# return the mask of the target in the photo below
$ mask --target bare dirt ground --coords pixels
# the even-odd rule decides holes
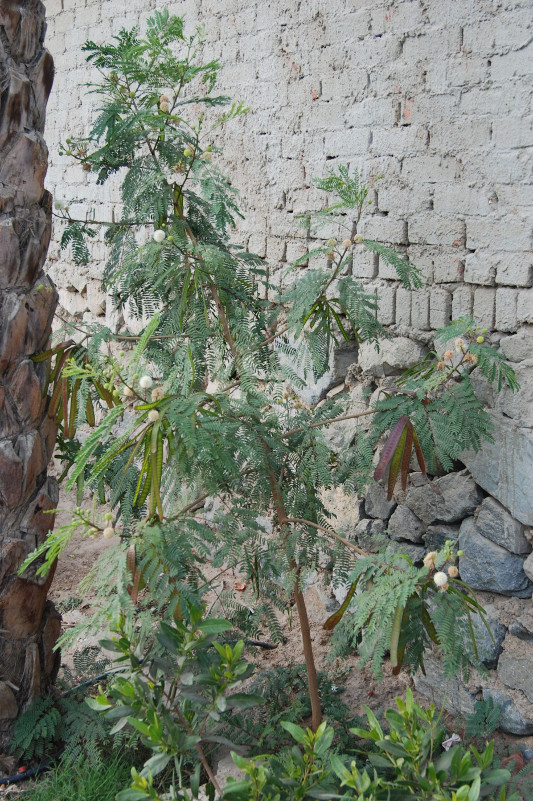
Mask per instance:
[[[406,686],[413,686],[408,675],[393,676],[386,665],[384,682],[377,682],[368,670],[357,670],[357,655],[342,660],[342,664],[328,662],[330,634],[321,628],[327,616],[319,595],[313,586],[305,592],[317,669],[335,673],[341,671],[346,675],[346,691],[342,699],[355,712],[361,712],[364,703],[374,710],[394,705],[395,697],[404,693]],[[67,546],[60,559],[49,596],[56,604],[64,604],[73,598],[82,600],[74,609],[63,612],[63,629],[71,627],[94,610],[95,597],[91,592],[80,592],[79,585],[100,556],[114,542],[101,537],[93,538],[76,535]],[[274,650],[255,649],[254,656],[258,671],[283,666],[293,666],[303,662],[302,644],[297,622],[294,618],[290,621],[285,617],[280,619],[286,641]],[[75,651],[97,644],[103,635],[82,635],[67,649],[62,652],[62,663],[72,667],[72,658]],[[75,499],[61,496],[60,507],[63,511],[57,516],[56,527],[70,522],[69,510],[76,505]],[[240,576],[231,576],[227,584],[238,584]],[[212,613],[223,617],[223,612],[214,606]],[[208,608],[211,602],[209,596],[207,600]]]
[[[331,663],[327,659],[330,648],[330,634],[322,628],[327,615],[322,601],[323,593],[318,592],[316,587],[310,587],[306,593],[306,599],[317,668],[333,675],[341,675],[346,687],[342,699],[354,714],[364,715],[363,706],[368,706],[374,711],[395,707],[395,698],[404,694],[407,686],[414,687],[411,679],[405,672],[395,677],[387,663],[384,668],[384,681],[378,682],[368,669],[358,670],[356,654],[340,661]],[[98,558],[114,542],[101,537],[91,538],[77,535],[70,542],[60,558],[50,593],[51,600],[67,609],[62,613],[64,631],[74,625],[94,611],[95,598],[93,593],[79,591],[79,586]],[[286,617],[281,620],[285,642],[273,650],[255,649],[254,660],[257,667],[256,673],[279,666],[294,666],[303,662],[302,644],[296,620],[289,621]],[[67,649],[62,652],[62,664],[73,672],[73,659],[75,652],[98,644],[103,635],[82,635]],[[57,515],[56,527],[69,522],[71,509],[76,505],[75,497],[62,495],[59,506],[62,511]],[[517,752],[521,739],[497,734],[505,753]],[[220,780],[234,772],[234,766],[229,757],[222,756],[217,772]],[[8,797],[8,793],[18,794],[23,789],[23,785],[14,785],[7,788],[0,788],[0,798]],[[446,721],[450,730],[462,732],[462,723],[447,715]],[[414,692],[416,700],[425,707],[429,704],[428,699]],[[228,576],[228,584],[238,585],[240,576]],[[213,607],[213,613],[223,617],[223,611]]]

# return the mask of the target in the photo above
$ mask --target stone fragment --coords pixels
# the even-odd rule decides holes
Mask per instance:
[[[388,520],[397,505],[395,499],[388,500],[386,491],[383,486],[373,481],[366,490],[365,499],[365,511],[368,516],[372,518],[378,518],[384,520]]]
[[[406,337],[397,337],[380,343],[379,353],[372,343],[361,343],[359,357],[359,366],[364,373],[378,377],[398,374],[422,360],[427,353],[427,347]]]
[[[371,423],[371,416],[363,416],[360,418],[355,418],[339,421],[328,426],[323,429],[323,437],[330,448],[336,452],[340,452],[349,447],[358,430],[367,430]],[[362,383],[358,384],[349,391],[348,402],[345,408],[345,415],[358,414],[367,410],[369,406],[369,394],[367,389]]]
[[[459,546],[463,553],[459,561],[459,568],[462,580],[474,589],[495,592],[504,595],[530,598],[533,592],[533,584],[526,575],[523,569],[523,560],[521,556],[513,554],[480,534],[473,518],[467,518],[462,523],[459,535]]]
[[[364,519],[356,526],[356,537],[359,544],[363,549],[371,552],[376,550],[387,541],[386,534],[386,523],[378,519]]]
[[[528,578],[533,582],[533,554],[530,554],[524,562],[523,567],[525,573]]]
[[[523,525],[512,517],[502,505],[492,498],[488,497],[484,499],[479,508],[476,523],[476,527],[481,534],[512,553],[519,554],[527,554],[531,552],[531,547],[524,535]]]
[[[474,511],[481,501],[483,496],[481,491],[474,481],[464,470],[458,473],[451,473],[423,486],[409,489],[405,502],[406,506],[421,520],[427,525],[436,523],[438,521],[448,523],[459,521]]]
[[[357,538],[364,536],[370,533],[373,521],[368,518],[359,521],[356,526],[355,530],[355,534]]]
[[[387,526],[386,521],[379,519],[374,519],[372,522],[370,531],[373,536],[382,536],[386,534]]]
[[[533,734],[533,719],[525,719],[515,705],[513,699],[510,694],[497,689],[483,688],[483,699],[492,698],[495,704],[499,705],[502,711],[502,715],[499,725],[499,729],[504,732],[521,736]]]
[[[531,642],[533,642],[533,620],[523,615],[512,622],[509,626],[509,633],[519,639]]]
[[[506,628],[501,624],[497,618],[497,610],[491,605],[485,605],[485,619],[490,631],[488,630],[479,612],[471,616],[478,652],[482,662],[489,669],[495,669],[498,663],[498,658],[503,649],[503,644],[506,634]]]
[[[414,543],[418,543],[422,542],[425,531],[424,523],[405,505],[399,505],[394,512],[391,517],[388,524],[388,532],[391,537],[396,540],[408,540]]]
[[[533,332],[523,327],[518,333],[508,337],[503,337],[500,341],[500,347],[506,359],[513,362],[520,362],[531,357],[533,350]]]
[[[523,646],[524,656],[518,656],[504,651],[500,657],[498,664],[498,675],[501,681],[509,688],[520,690],[525,694],[530,703],[533,703],[533,684],[532,677],[533,655],[533,646],[523,642]]]
[[[522,426],[533,427],[533,359],[531,357],[514,366],[516,376],[517,380],[520,385],[520,389],[516,392],[511,391],[511,389],[505,385],[500,392],[494,391],[494,402],[492,405],[495,411],[500,412],[508,418],[510,418]]]
[[[501,502],[514,518],[529,526],[533,525],[533,505],[531,501],[531,477],[533,473],[533,431],[527,429],[514,423],[502,414],[493,411],[489,411],[493,426],[493,442],[484,442],[483,447],[478,453],[468,452],[461,458],[477,483],[487,492]]]
[[[0,681],[0,720],[12,720],[16,718],[18,713],[18,706],[13,691],[7,683],[3,681]]]
[[[460,678],[447,679],[444,675],[440,661],[433,654],[427,654],[424,659],[426,676],[419,670],[414,677],[415,689],[427,697],[439,708],[443,706],[450,712],[456,715],[465,715],[474,712],[474,699]]]
[[[425,547],[408,542],[403,541],[390,543],[386,550],[387,553],[397,553],[399,557],[403,556],[407,556],[414,565],[420,566],[426,553]],[[400,558],[394,562],[400,568],[404,567],[407,564],[405,560]]]
[[[459,525],[435,524],[435,525],[427,527],[424,543],[427,551],[440,550],[445,545],[446,541],[450,541],[454,542],[458,539],[460,527]]]

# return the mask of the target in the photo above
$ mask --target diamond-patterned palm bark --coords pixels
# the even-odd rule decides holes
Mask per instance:
[[[53,575],[41,579],[32,571],[19,577],[16,571],[26,556],[46,537],[55,520],[43,512],[57,507],[58,491],[56,480],[46,475],[56,437],[56,425],[48,415],[48,398],[45,391],[47,363],[34,363],[30,357],[46,349],[57,300],[56,288],[42,270],[51,234],[51,196],[44,188],[48,152],[43,137],[46,105],[53,81],[53,57],[44,49],[45,7],[39,0],[0,0],[0,752],[7,743],[13,719],[52,682],[58,659],[52,650],[59,634],[60,617],[46,597]]]

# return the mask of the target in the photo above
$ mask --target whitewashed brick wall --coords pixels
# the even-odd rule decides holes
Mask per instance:
[[[388,267],[369,254],[353,265],[356,276],[371,280],[382,302],[381,321],[426,331],[445,324],[451,315],[472,313],[488,326],[508,334],[533,321],[533,179],[533,4],[531,0],[320,0],[261,3],[256,0],[188,0],[166,4],[172,12],[184,15],[190,30],[200,21],[206,29],[205,55],[222,60],[221,88],[251,107],[247,117],[232,123],[224,135],[223,163],[240,192],[246,217],[237,235],[270,261],[272,273],[311,244],[296,223],[295,214],[321,204],[311,178],[340,163],[358,167],[366,179],[385,174],[377,184],[365,233],[399,247],[422,269],[429,288],[415,296],[401,291]],[[118,205],[118,194],[113,186],[97,187],[94,177],[57,153],[59,140],[84,133],[95,113],[95,99],[77,87],[92,76],[80,47],[87,37],[101,42],[124,26],[142,25],[157,4],[152,0],[52,0],[46,2],[49,24],[47,42],[56,62],[56,79],[48,110],[47,137],[50,148],[49,187],[59,200],[86,199],[75,210],[83,215],[90,204],[107,220]],[[51,273],[59,285],[64,307],[87,318],[105,313],[106,302],[99,294],[98,279],[106,252],[97,243],[93,262],[85,269],[74,268],[55,246],[51,252]]]

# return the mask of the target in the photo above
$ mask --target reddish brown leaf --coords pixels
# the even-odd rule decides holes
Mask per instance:
[[[403,415],[397,422],[392,429],[390,433],[384,448],[378,465],[374,473],[374,478],[377,482],[382,478],[396,450],[398,443],[406,425],[409,421],[407,416]]]
[[[409,466],[411,456],[413,439],[413,427],[410,421],[406,427],[406,439],[404,451],[402,459],[400,475],[401,473],[401,484],[402,490],[406,491]]]
[[[408,425],[405,425],[402,431],[396,448],[392,456],[390,463],[387,499],[391,500],[395,486],[402,463],[406,444]],[[407,423],[409,422],[406,417]]]
[[[425,475],[427,475],[426,465],[423,454],[420,444],[419,439],[413,426],[412,430],[414,447],[421,472]]]

